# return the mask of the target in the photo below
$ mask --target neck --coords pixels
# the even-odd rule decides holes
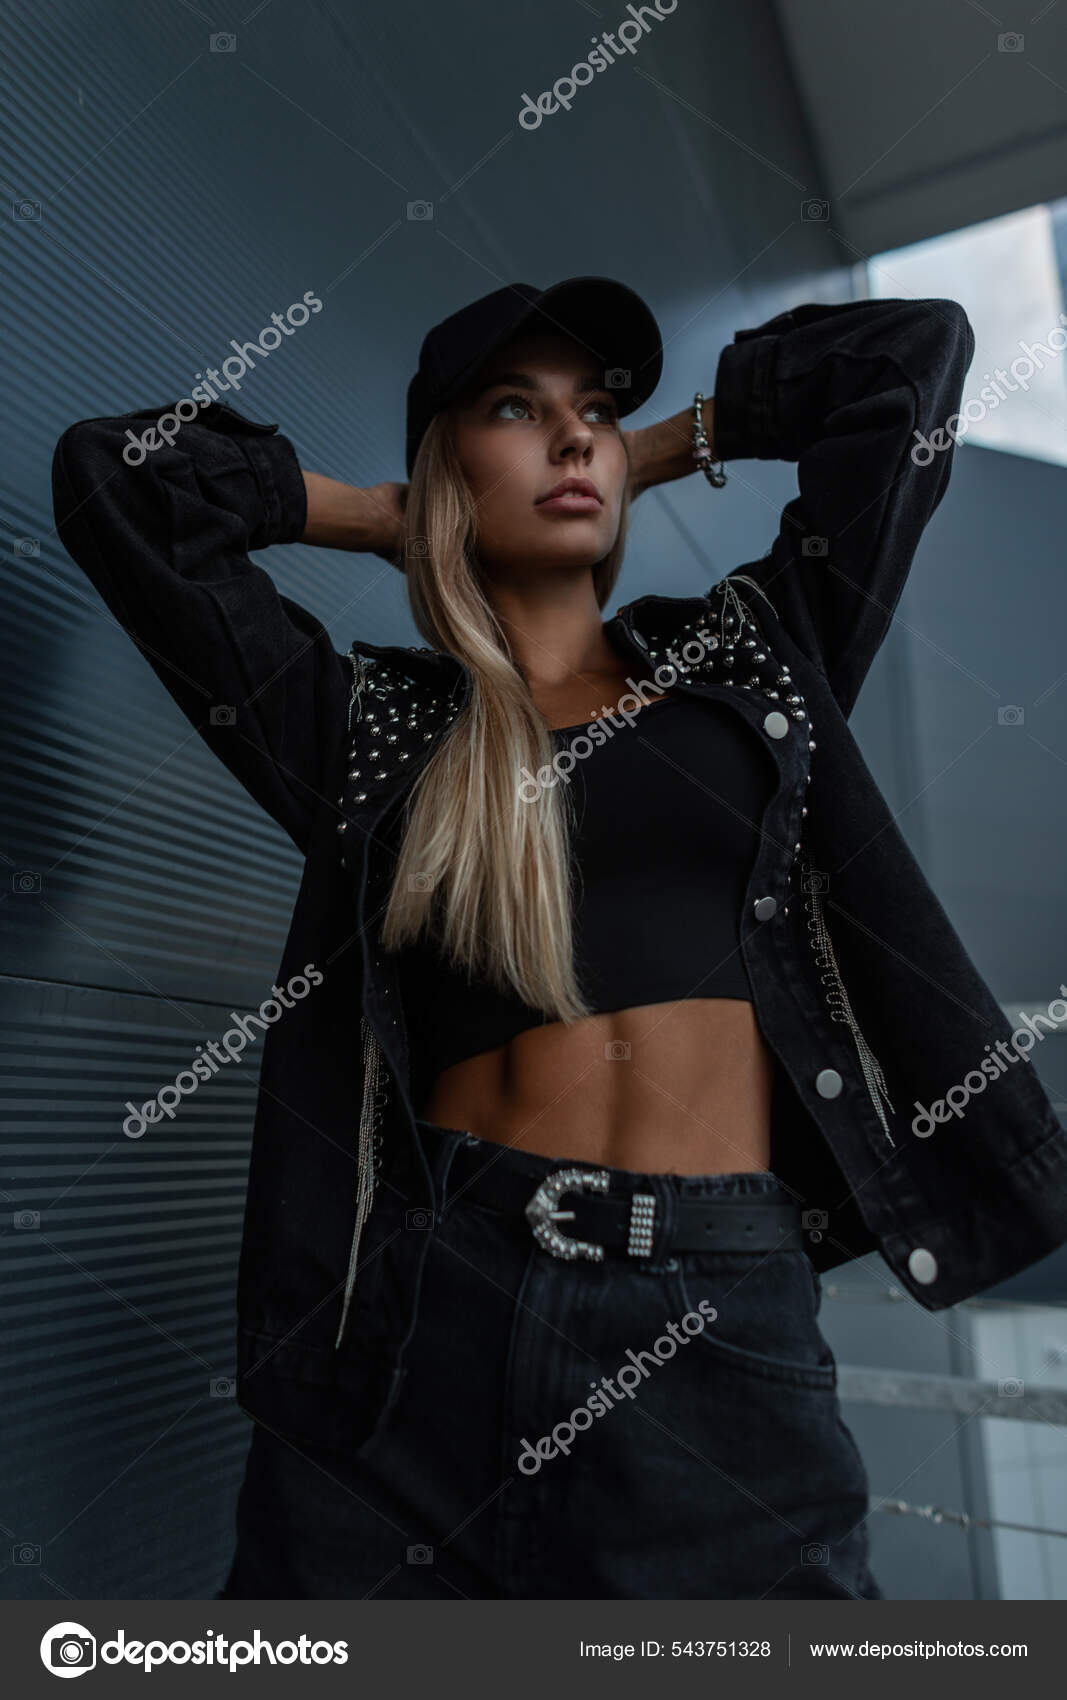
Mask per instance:
[[[539,572],[536,582],[525,585],[491,586],[489,598],[508,642],[514,662],[532,690],[550,689],[617,663],[617,657],[604,633],[603,615],[597,603],[589,568],[573,575]]]

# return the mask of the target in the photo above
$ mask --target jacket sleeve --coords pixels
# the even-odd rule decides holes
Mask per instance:
[[[306,525],[306,492],[294,448],[274,425],[256,425],[223,404],[213,403],[179,429],[172,442],[143,452],[137,441],[169,408],[82,421],[64,431],[53,460],[53,500],[58,536],[206,744],[305,853],[331,747],[343,735],[349,668],[314,615],[278,592],[269,574],[249,559],[249,551],[298,540]]]
[[[955,440],[945,428],[959,407],[963,383],[974,352],[974,334],[963,308],[951,299],[906,300],[895,298],[827,305],[803,304],[758,327],[739,331],[720,355],[715,384],[714,451],[719,459],[781,459],[797,462],[799,493],[782,511],[778,533],[767,556],[738,570],[756,581],[801,649],[823,669],[846,718],[889,627],[923,530],[947,489]]]

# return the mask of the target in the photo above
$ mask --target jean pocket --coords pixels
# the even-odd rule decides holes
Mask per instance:
[[[703,1327],[691,1334],[695,1349],[709,1354],[724,1370],[789,1388],[831,1393],[837,1388],[837,1368],[834,1356],[818,1325],[819,1292],[809,1258],[803,1250],[775,1250],[766,1254],[681,1252],[666,1276],[678,1311],[702,1320]]]

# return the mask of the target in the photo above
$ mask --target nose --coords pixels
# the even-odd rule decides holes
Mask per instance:
[[[554,437],[552,448],[553,455],[561,459],[568,457],[575,458],[585,458],[591,451],[595,441],[595,435],[591,427],[583,421],[579,414],[572,409],[563,419]]]

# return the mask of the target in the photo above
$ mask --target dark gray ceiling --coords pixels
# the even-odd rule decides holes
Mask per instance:
[[[831,221],[866,256],[1067,194],[1067,9],[1057,3],[1012,9],[1007,17],[974,0],[894,0],[894,4],[857,4],[857,0],[776,0],[774,5],[832,204]]]

